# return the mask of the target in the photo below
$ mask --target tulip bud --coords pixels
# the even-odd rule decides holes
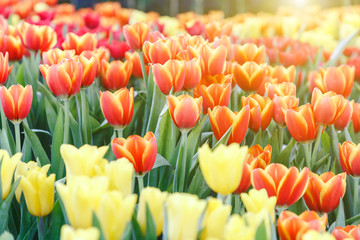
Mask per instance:
[[[339,142],[339,159],[342,170],[348,174],[354,177],[359,177],[360,175],[359,162],[360,164],[360,143],[358,146],[354,143],[347,141],[346,141],[341,145]]]
[[[132,71],[132,63],[128,61],[123,62],[119,60],[115,61],[113,61],[110,63],[104,60],[102,60],[101,65],[101,78],[103,86],[107,89],[112,90],[117,90],[126,87],[129,81]]]
[[[119,191],[121,192],[123,196],[127,196],[131,194],[133,188],[132,188],[134,172],[134,168],[132,164],[125,158],[120,158],[115,161],[111,161],[107,163],[104,167],[104,175],[108,176],[109,182],[109,190],[114,190]]]
[[[238,44],[233,44],[232,46],[233,56],[233,60],[237,62],[238,64],[242,65],[246,63],[247,62],[254,62],[258,64],[260,64],[265,63],[265,59],[266,53],[265,48],[263,45],[258,47],[256,44],[250,43],[246,43],[242,45]]]
[[[75,230],[74,228],[69,225],[63,225],[61,228],[60,236],[60,240],[76,240],[81,239],[94,240],[98,240],[100,236],[100,234],[99,230],[95,227],[90,227],[85,229],[81,229],[81,228]]]
[[[14,173],[17,166],[20,161],[22,155],[21,153],[17,153],[13,156],[11,158],[6,150],[0,150],[0,158],[1,170],[0,174],[1,184],[1,194],[2,192],[1,200],[3,200],[8,196],[13,179]]]
[[[253,62],[246,62],[246,63],[242,65],[235,63],[233,63],[231,71],[232,71],[233,75],[233,79],[240,88],[245,91],[254,91],[258,90],[263,83],[265,79],[266,75],[267,67],[265,64],[258,65],[257,63]]]
[[[243,203],[247,211],[247,212],[251,212],[255,214],[260,212],[261,210],[266,209],[272,218],[273,221],[275,221],[275,208],[276,202],[277,200],[275,196],[269,197],[265,189],[255,190],[257,189],[252,189],[247,193],[243,193],[240,195]]]
[[[224,237],[225,235],[225,240],[242,239],[254,239],[256,234],[256,229],[249,227],[246,223],[244,218],[237,214],[232,214],[225,228],[225,232]]]
[[[6,52],[4,56],[3,53],[0,53],[0,85],[4,85],[13,67],[13,66],[8,67],[9,58],[9,54],[7,53]]]
[[[70,32],[68,33],[67,33],[65,41],[62,44],[63,49],[66,50],[75,50],[76,54],[76,55],[80,55],[82,52],[87,50],[91,51],[95,49],[97,45],[97,39],[95,34],[89,33],[85,33],[84,35],[80,36],[79,36],[74,33]]]
[[[143,22],[139,22],[131,26],[127,25],[123,27],[123,31],[124,37],[130,47],[135,50],[141,50],[144,43],[148,39],[150,28],[149,30],[149,25]]]
[[[51,49],[47,51],[42,53],[42,56],[44,64],[52,66],[50,65],[52,65],[60,63],[63,59],[70,59],[74,57],[75,55],[75,50],[63,50],[56,48],[55,49]]]

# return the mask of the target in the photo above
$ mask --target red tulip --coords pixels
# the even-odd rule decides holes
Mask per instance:
[[[33,96],[32,86],[27,84],[25,88],[20,85],[13,85],[8,90],[5,86],[0,87],[0,96],[3,109],[6,116],[10,121],[15,122],[21,122],[25,118],[26,118],[30,110],[32,102]]]

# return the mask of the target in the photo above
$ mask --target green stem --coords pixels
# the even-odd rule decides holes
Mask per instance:
[[[183,131],[181,131],[182,145],[181,164],[181,172],[180,170],[181,176],[180,174],[179,191],[183,192],[184,190],[185,192],[185,182],[187,178],[188,173],[187,168],[186,158],[187,148],[187,132]]]
[[[144,181],[143,180],[144,176],[143,175],[139,175],[137,179],[138,179],[139,193],[140,194],[144,187]]]
[[[231,205],[231,200],[232,194],[224,195],[223,195],[219,193],[217,195],[217,199],[221,200],[223,204],[224,203],[226,205]]]
[[[1,112],[1,118],[2,128],[4,131],[7,121],[7,119],[3,110],[2,105],[3,104],[0,104]]]
[[[305,159],[306,165],[309,169],[310,171],[311,169],[311,155],[309,147],[311,145],[307,143],[303,143],[305,144],[302,144],[305,156]]]
[[[70,108],[69,99],[65,99],[64,102],[64,111],[65,115],[64,130],[64,138],[63,142],[65,143],[69,143],[69,122]]]
[[[254,140],[253,141],[252,146],[256,144],[260,144],[258,145],[262,146],[262,131],[260,128],[259,131],[256,133],[255,134]]]
[[[21,146],[20,131],[20,122],[15,122],[17,123],[14,123],[15,132],[16,146],[16,151],[17,153],[21,152]]]
[[[345,127],[344,131],[345,137],[346,140],[352,142],[353,142],[352,138],[349,132],[348,127]]]
[[[358,212],[359,196],[359,178],[355,177],[353,177],[354,187],[354,214],[357,214]]]
[[[38,240],[44,240],[44,232],[43,234],[44,226],[44,222],[42,217],[37,217],[36,220],[37,218],[37,222],[38,236]]]
[[[86,89],[82,89],[80,90],[81,104],[81,120],[83,136],[83,143],[86,144],[91,144],[91,139],[89,135],[90,134],[89,130],[89,122],[88,107],[86,99]]]
[[[338,160],[339,155],[338,144],[339,143],[338,138],[334,125],[331,125],[329,126],[330,130],[330,139],[331,145],[332,159],[332,163],[331,165],[335,164],[334,173],[337,174],[341,172],[342,172],[339,161]]]
[[[241,206],[242,202],[241,204],[240,196],[241,195],[237,194],[235,195],[234,196],[235,201],[234,212],[235,214],[238,213],[236,214],[240,214]]]
[[[123,129],[117,129],[115,130],[116,134],[117,139],[118,138],[122,138],[123,136]]]
[[[317,136],[315,142],[314,149],[313,147],[312,157],[311,159],[313,163],[315,163],[317,155],[318,149],[320,142],[322,133],[324,126],[320,125],[318,129]]]
[[[147,76],[144,60],[144,56],[142,51],[140,51],[138,52],[140,59],[141,69],[143,77],[144,83],[145,81],[145,86],[147,87],[148,85],[147,80]]]
[[[279,131],[279,153],[280,153],[282,152],[283,144],[284,135],[285,127],[281,127],[283,126],[278,125]]]

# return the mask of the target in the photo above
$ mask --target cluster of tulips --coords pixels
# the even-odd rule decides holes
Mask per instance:
[[[360,10],[355,6],[348,16],[344,8],[326,10],[306,9],[305,14],[318,12],[319,16],[312,20],[306,18],[310,25],[301,27],[296,13],[283,10],[276,15],[242,14],[226,19],[220,11],[201,16],[194,13],[179,14],[177,18],[161,17],[157,14],[122,8],[119,3],[101,3],[90,9],[75,10],[74,6],[47,0],[19,1],[7,0],[0,3],[0,92],[1,107],[0,158],[0,239],[180,239],[360,239],[359,177],[360,173],[360,49],[356,47],[358,30],[348,20],[356,17]],[[309,32],[318,37],[330,21],[320,22],[336,18],[340,21],[339,33],[324,45],[310,41]],[[276,20],[274,25],[263,25],[270,17]],[[285,32],[295,25],[298,34]]]

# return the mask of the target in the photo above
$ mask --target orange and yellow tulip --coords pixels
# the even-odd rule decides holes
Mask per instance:
[[[74,57],[75,55],[75,50],[62,50],[58,48],[54,48],[56,49],[51,49],[47,51],[42,53],[42,56],[44,64],[51,65],[57,64],[59,63],[64,59],[70,59]]]
[[[152,69],[154,77],[155,82],[163,94],[168,95],[172,89],[174,94],[182,90],[184,84],[185,78],[186,65],[186,61],[173,60],[169,60],[164,64],[163,65],[158,63],[152,65]]]
[[[4,36],[0,36],[0,42],[2,41],[1,39],[3,39],[4,43],[4,47],[0,47],[1,52],[5,53],[8,52],[10,61],[14,61],[21,60],[25,53],[25,49],[23,45],[22,44],[20,37],[17,35],[2,35]]]
[[[277,196],[277,205],[283,207],[283,206],[287,207],[293,204],[302,197],[306,190],[308,184],[309,174],[309,169],[305,168],[300,172],[296,167],[292,167],[288,168],[281,164],[270,164],[264,169],[258,168],[253,170],[251,178],[252,186],[256,189],[260,189],[265,188],[270,198],[272,196]]]
[[[208,75],[212,75],[213,76],[219,74],[223,74],[225,70],[226,56],[227,54],[226,47],[221,45],[214,49],[209,46],[206,44],[201,44],[196,50],[196,54],[199,58],[200,68],[201,66],[202,72],[202,76]]]
[[[354,81],[355,72],[355,68],[347,65],[343,65],[338,67],[320,68],[319,72],[310,72],[308,76],[309,84],[309,88],[311,92],[316,87],[318,87],[322,93],[330,91],[343,95],[346,99],[351,93]]]
[[[196,60],[195,59],[191,59],[193,60],[186,61],[185,74],[183,89],[186,91],[190,91],[194,89],[199,83],[201,78],[201,70],[200,66]]]
[[[97,77],[100,75],[101,71],[102,63],[101,65],[102,60],[109,62],[110,60],[110,51],[106,48],[102,46],[92,51],[87,50],[82,52],[80,55],[81,55],[87,58],[87,59],[91,59],[94,55],[95,56],[97,63]]]
[[[18,27],[18,32],[22,42],[25,47],[26,48],[30,50],[37,51],[42,51],[40,52],[46,51],[52,48],[56,45],[57,41],[57,36],[55,31],[50,27],[45,25],[41,26],[33,25],[35,24],[30,24],[26,22],[22,22]]]
[[[277,227],[279,234],[281,240],[289,240],[300,239],[307,231],[311,230],[321,231],[325,231],[327,223],[328,217],[326,213],[320,217],[315,211],[305,211],[299,215],[289,211],[283,211],[280,215],[278,221],[278,227]]]
[[[76,55],[75,60],[81,63],[83,69],[82,82],[81,87],[87,87],[91,85],[94,81],[96,76],[97,70],[97,64],[95,56],[94,56],[89,59],[83,56],[77,56]]]
[[[66,50],[75,50],[76,54],[79,55],[84,51],[88,50],[91,51],[95,49],[97,45],[97,40],[96,35],[91,33],[87,33],[81,36],[79,36],[74,33],[71,32],[66,35],[65,41],[62,44],[63,49]]]
[[[247,105],[250,107],[250,117],[249,128],[254,132],[258,132],[261,128],[261,130],[265,130],[268,126],[270,123],[272,119],[274,108],[274,103],[270,98],[261,96],[257,94],[252,94],[247,97],[243,96],[241,99],[242,105],[243,107]]]
[[[9,54],[7,53],[6,52],[4,56],[1,52],[0,55],[0,85],[4,85],[13,67],[14,66],[10,66],[9,68]]]
[[[336,209],[339,204],[340,199],[344,196],[346,189],[346,174],[342,173],[337,175],[331,172],[326,172],[320,175],[310,172],[309,177],[309,183],[307,187],[306,191],[303,197],[308,208],[315,211],[320,212],[324,212],[328,213]]]
[[[144,174],[150,171],[155,163],[157,152],[157,145],[155,136],[152,132],[148,132],[143,138],[137,135],[130,135],[127,139],[121,138],[116,138],[112,140],[112,149],[116,157],[116,158],[120,158],[124,157],[128,159],[133,165],[136,173],[140,175]]]
[[[0,87],[0,96],[2,107],[6,116],[10,121],[15,122],[21,122],[25,118],[26,118],[30,110],[32,102],[33,96],[32,86],[27,84],[25,88],[20,85],[13,85],[8,90],[5,86]]]
[[[250,111],[249,106],[245,106],[239,113],[231,111],[228,107],[224,106],[217,106],[212,110],[208,109],[209,118],[214,135],[217,141],[219,141],[229,128],[232,126],[232,128],[227,144],[236,143],[241,143],[244,138],[246,134],[250,118]]]
[[[175,125],[182,131],[188,131],[194,127],[200,118],[202,106],[202,97],[198,98],[193,98],[188,95],[182,95],[177,97],[170,95],[167,97],[169,109],[170,114]]]
[[[124,37],[126,41],[131,48],[135,50],[141,50],[145,41],[148,40],[149,33],[150,29],[149,30],[149,25],[143,22],[139,22],[131,26],[127,25],[123,27],[123,31]]]
[[[353,239],[356,240],[360,239],[360,225],[356,226],[357,225],[348,225],[345,227],[337,227],[333,230],[332,234],[336,239],[337,240]]]
[[[267,70],[267,66],[264,64],[258,65],[257,63],[253,62],[247,62],[242,65],[241,65],[237,63],[233,63],[232,68],[231,70],[233,75],[233,79],[240,88],[245,91],[257,91],[263,83],[265,79]]]
[[[78,93],[80,89],[82,81],[82,77],[83,71],[81,63],[78,62],[73,59],[68,59],[70,60],[65,60],[58,64],[55,64],[51,66],[47,65],[40,65],[39,67],[42,74],[49,88],[54,95],[63,99],[68,99],[72,96]]]
[[[133,67],[132,71],[132,75],[139,78],[143,78],[141,66],[140,57],[138,53],[136,52],[126,52],[125,55],[125,59],[130,62],[132,63]],[[148,73],[149,71],[149,66],[147,65],[145,65],[146,72]]]
[[[351,118],[353,124],[353,128],[355,133],[360,132],[360,103],[358,103],[352,102],[352,106],[353,110]]]
[[[286,126],[285,121],[285,115],[287,110],[290,109],[298,109],[299,99],[293,96],[275,96],[274,100],[273,98],[274,106],[274,111],[273,118],[274,122],[275,122],[281,126],[284,127]]]
[[[296,69],[294,65],[287,67],[287,68],[281,65],[278,65],[274,67],[269,66],[268,69],[268,75],[273,83],[294,82],[295,81],[296,73]]]
[[[177,43],[174,39],[168,38],[164,39],[160,39],[152,43],[153,42],[146,41],[143,46],[144,60],[145,60],[149,63],[153,63],[153,64],[157,63],[162,64],[166,63],[168,60],[175,59],[176,55],[177,55],[178,49]]]
[[[349,175],[356,177],[360,177],[360,144],[356,145],[355,143],[347,141],[346,141],[341,145],[339,142],[339,159],[342,170]]]
[[[101,77],[103,86],[107,89],[112,90],[117,90],[126,87],[130,78],[132,71],[132,63],[128,61],[123,62],[119,60],[115,61],[113,61],[110,63],[104,60],[102,60],[101,71]]]
[[[231,22],[225,23],[225,24],[219,21],[216,22],[214,21],[207,23],[204,27],[205,32],[204,30],[205,39],[206,39],[212,42],[213,41],[214,41],[216,37],[226,36],[230,36],[232,31],[232,24]]]
[[[317,135],[318,127],[315,123],[315,118],[313,110],[310,104],[306,104],[301,106],[297,109],[290,109],[286,110],[285,118],[285,122],[288,129],[292,137],[297,141],[302,143],[306,143],[312,141]]]
[[[122,129],[126,127],[131,121],[133,116],[134,102],[134,91],[131,87],[130,91],[126,88],[122,88],[114,93],[109,92],[111,91],[100,92],[100,104],[103,114],[107,120],[110,125],[116,129]]]
[[[252,62],[259,64],[265,63],[265,58],[266,54],[265,47],[263,46],[259,46],[259,47],[255,44],[249,43],[247,43],[243,45],[235,44],[232,47],[233,57],[233,61],[235,61],[241,65],[251,61]]]
[[[267,96],[274,100],[275,96],[296,96],[296,86],[294,83],[290,82],[283,82],[281,83],[267,83],[266,82],[265,87],[267,94]]]

